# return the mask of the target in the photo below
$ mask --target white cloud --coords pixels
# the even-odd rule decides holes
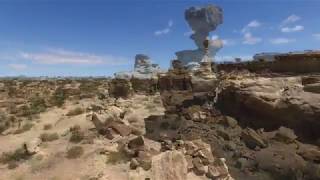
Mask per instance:
[[[244,36],[243,44],[253,45],[258,43],[262,41],[262,38],[256,37],[255,37],[249,32],[247,33],[245,33]]]
[[[237,44],[236,43],[234,40],[230,39],[221,39],[223,46],[229,46]],[[217,35],[212,35],[211,38],[211,40],[219,40],[219,36]]]
[[[170,32],[173,25],[173,21],[171,20],[169,20],[166,28],[159,30],[155,31],[154,34],[156,36],[168,34]]]
[[[249,30],[253,28],[257,28],[261,26],[261,23],[257,20],[252,20],[252,21],[248,23],[245,27],[242,28],[241,32],[244,33],[248,32]]]
[[[291,15],[284,20],[283,19],[282,25],[293,23],[300,20],[302,18],[294,14],[293,14]]]
[[[285,33],[294,32],[303,31],[304,30],[304,26],[298,25],[297,25],[293,27],[283,27],[282,26],[281,31]]]
[[[154,35],[159,36],[159,35],[168,34],[170,32],[170,28],[164,28],[166,29],[159,30],[154,32]]]
[[[170,20],[168,22],[168,27],[172,27],[173,26],[173,22],[174,21]]]
[[[313,37],[318,40],[320,40],[320,33],[316,33],[318,34],[313,34]]]
[[[219,39],[219,36],[217,35],[212,35],[211,38],[211,40],[215,40]]]
[[[273,44],[286,44],[291,43],[297,41],[295,39],[281,38],[274,38],[276,39],[272,39],[269,41]]]
[[[251,21],[247,26],[248,27],[257,27],[261,26],[261,23],[259,21],[255,20]]]
[[[99,64],[116,65],[120,65],[127,64],[128,62],[127,58],[108,55],[100,56],[98,55],[80,52],[68,51],[61,49],[51,49],[45,52],[34,53],[24,52],[20,54],[22,59],[30,60],[35,63],[42,64],[63,64],[84,65],[95,65]]]
[[[26,69],[27,67],[27,65],[23,64],[8,64],[9,67],[14,70],[18,71],[22,71]]]
[[[237,43],[233,40],[229,39],[223,39],[222,41],[224,46],[231,46],[236,44]]]

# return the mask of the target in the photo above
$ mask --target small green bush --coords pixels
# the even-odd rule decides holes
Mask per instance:
[[[84,151],[83,147],[79,146],[74,146],[70,148],[67,152],[67,158],[70,159],[75,159],[81,157],[83,155]]]
[[[43,133],[40,135],[40,139],[44,142],[49,142],[54,141],[58,139],[59,139],[59,135],[56,133]]]
[[[129,161],[130,159],[130,158],[127,154],[123,149],[122,147],[119,151],[115,152],[111,152],[109,153],[107,163],[114,164],[116,164]]]
[[[62,88],[57,88],[50,99],[51,99],[52,106],[53,105],[59,107],[60,107],[64,104],[66,97],[66,96]]]
[[[22,128],[19,129],[14,132],[14,134],[20,134],[24,132],[28,131],[32,128],[34,124],[30,123],[27,123],[23,125]]]
[[[9,126],[9,125],[7,116],[2,112],[0,112],[0,133],[1,133],[10,127]]]
[[[27,160],[31,155],[27,153],[25,149],[22,147],[20,148],[19,148],[12,152],[6,152],[2,153],[1,157],[0,158],[0,163],[7,164],[11,163],[12,162],[17,162],[23,160]]]
[[[84,133],[85,132],[81,131],[80,126],[75,126],[71,128],[70,127],[71,135],[69,141],[74,143],[78,143],[82,141],[84,138]]]
[[[44,99],[43,98],[38,96],[38,95],[31,97],[29,101],[30,101],[30,108],[31,114],[37,114],[45,111],[47,107],[47,106]]]

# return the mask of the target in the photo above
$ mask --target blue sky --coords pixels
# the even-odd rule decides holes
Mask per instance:
[[[192,0],[83,0],[1,0],[0,8],[0,76],[26,75],[31,76],[47,75],[51,76],[66,75],[82,76],[93,75],[112,75],[114,72],[132,70],[135,54],[143,53],[148,55],[165,70],[169,65],[170,60],[174,58],[176,51],[195,48],[195,44],[189,37],[190,29],[184,18],[184,10],[191,6],[199,6],[209,4],[215,4],[221,7],[224,13],[224,23],[215,31],[211,33],[211,38],[220,38],[224,43],[224,47],[217,54],[216,60],[224,60],[236,57],[248,58],[256,53],[265,52],[282,52],[313,49],[320,49],[320,0],[218,0],[214,1]]]

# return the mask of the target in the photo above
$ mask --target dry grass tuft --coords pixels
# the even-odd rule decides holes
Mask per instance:
[[[83,113],[84,113],[84,111],[81,107],[77,107],[77,108],[71,110],[65,115],[70,116],[74,116],[79,115]]]
[[[84,150],[83,147],[79,146],[75,146],[71,147],[67,152],[67,156],[65,156],[69,159],[75,159],[80,157],[84,154]]]
[[[49,142],[54,141],[58,139],[59,139],[59,135],[56,133],[43,133],[40,135],[40,139],[44,142]]]

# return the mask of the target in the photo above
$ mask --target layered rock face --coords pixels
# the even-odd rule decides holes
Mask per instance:
[[[267,130],[273,130],[281,126],[285,126],[294,129],[300,138],[314,141],[320,138],[320,134],[318,130],[320,127],[320,103],[319,84],[320,76],[315,75],[311,76],[271,77],[264,77],[252,75],[238,75],[235,80],[230,77],[225,82],[222,92],[219,96],[219,106],[224,112],[237,117],[240,119],[244,126],[250,126],[256,128],[264,128]]]
[[[160,75],[159,80],[159,84],[161,97],[164,105],[168,113],[175,113],[182,110],[182,108],[186,108],[191,105],[203,105],[208,100],[213,99],[215,94],[212,93],[215,88],[217,83],[217,79],[211,68],[211,62],[202,62],[199,69],[195,71],[188,71],[182,64],[179,60],[173,60],[172,65],[173,69],[169,70],[169,72],[165,74]]]
[[[219,69],[229,72],[233,70],[248,70],[252,72],[259,73],[265,71],[276,73],[288,73],[292,74],[313,73],[320,73],[320,51],[313,51],[309,52],[307,51],[305,52],[298,52],[278,54],[270,53],[266,53],[256,54],[253,61],[236,63],[226,64],[219,64]]]

